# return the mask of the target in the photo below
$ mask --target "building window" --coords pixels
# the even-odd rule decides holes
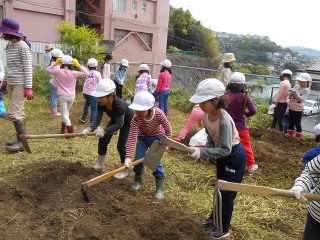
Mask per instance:
[[[147,4],[146,3],[142,3],[142,12],[146,12],[147,10]]]
[[[113,0],[113,10],[125,11],[126,9],[126,0]]]
[[[132,2],[132,9],[133,11],[137,11],[137,2],[138,1],[134,0]]]
[[[116,29],[114,31],[114,39],[115,43],[117,43],[125,37],[129,32],[124,30]]]
[[[152,34],[148,33],[139,32],[139,34],[140,36],[149,47],[151,50],[152,48]]]

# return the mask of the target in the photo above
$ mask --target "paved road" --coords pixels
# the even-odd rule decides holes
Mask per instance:
[[[303,132],[307,134],[311,134],[313,133],[313,129],[315,125],[319,123],[319,115],[313,115],[311,116],[303,116],[302,118],[301,125],[302,123]]]

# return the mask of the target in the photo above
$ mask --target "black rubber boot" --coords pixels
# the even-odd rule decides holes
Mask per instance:
[[[22,134],[25,133],[26,133],[26,129],[24,120],[17,120],[19,121],[15,121],[14,124],[16,130],[17,136]],[[15,152],[24,151],[23,145],[21,141],[18,139],[17,138],[17,142],[10,146],[6,146],[6,149],[11,152]]]
[[[163,186],[164,178],[157,178],[156,181],[156,192],[154,196],[154,198],[159,199],[159,200],[163,198],[164,196],[164,188]]]
[[[134,182],[131,186],[131,190],[134,191],[139,191],[142,183],[142,175],[140,174],[135,174]]]

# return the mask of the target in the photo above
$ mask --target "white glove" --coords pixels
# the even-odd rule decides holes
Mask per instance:
[[[191,154],[190,154],[192,158],[196,159],[194,160],[200,159],[200,148],[194,147],[189,147],[195,151]]]
[[[95,130],[96,136],[97,137],[101,138],[104,137],[105,133],[105,130],[103,128],[99,128],[99,127]]]
[[[290,190],[294,192],[295,196],[295,197],[298,201],[303,203],[309,201],[300,193],[304,192],[304,189],[300,186],[295,186],[290,189]]]
[[[87,129],[85,129],[81,132],[83,136],[83,137],[87,137],[87,134],[90,133],[89,129],[85,128]]]
[[[124,164],[124,165],[126,168],[130,168],[131,167],[130,164],[132,161],[132,159],[130,158],[126,158]]]

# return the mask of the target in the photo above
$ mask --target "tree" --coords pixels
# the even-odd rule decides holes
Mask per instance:
[[[91,29],[87,26],[84,25],[80,26],[75,26],[66,21],[62,21],[56,26],[56,30],[60,33],[61,37],[61,41],[59,41],[61,48],[64,53],[76,58],[80,61],[85,62],[90,58],[102,59],[101,53],[105,52],[107,48],[105,45],[101,46],[100,44],[103,39],[103,35],[98,34],[95,29]]]
[[[283,69],[289,69],[291,70],[293,74],[295,74],[297,69],[299,68],[299,65],[291,61],[286,61],[284,65]]]

